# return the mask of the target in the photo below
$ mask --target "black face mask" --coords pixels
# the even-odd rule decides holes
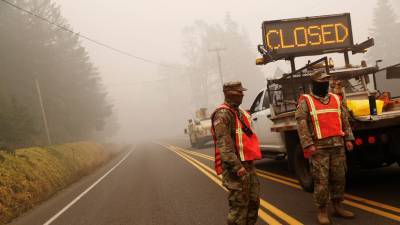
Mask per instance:
[[[234,107],[236,108],[240,106],[242,102],[243,98],[244,97],[243,92],[235,92],[233,93],[226,93],[225,96],[225,100]]]
[[[324,97],[328,94],[329,86],[329,82],[319,82],[313,81],[312,84],[312,91],[315,95],[320,97]]]

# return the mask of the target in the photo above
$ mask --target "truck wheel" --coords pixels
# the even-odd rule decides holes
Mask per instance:
[[[194,136],[190,136],[190,144],[192,148],[197,148],[197,143],[193,137]]]
[[[294,169],[297,177],[304,191],[311,193],[314,191],[314,183],[310,170],[309,160],[305,159],[303,154],[303,150],[300,144],[298,144],[294,152]]]
[[[197,141],[196,145],[197,146],[195,147],[199,149],[203,147],[203,142]]]
[[[294,165],[295,150],[298,144],[299,144],[299,140],[297,132],[285,132],[284,137],[286,150],[288,163],[288,170],[291,172],[295,172]]]
[[[287,153],[288,167],[289,172],[295,172],[294,159],[294,151],[289,149],[287,149]]]

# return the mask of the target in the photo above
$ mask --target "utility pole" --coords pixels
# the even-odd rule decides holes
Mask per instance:
[[[219,70],[221,85],[222,88],[223,86],[223,82],[224,84],[222,69],[221,58],[220,53],[221,51],[225,51],[227,49],[225,48],[216,48],[212,49],[209,49],[209,52],[216,52],[217,56]]]
[[[48,143],[48,145],[51,145],[52,143],[48,126],[47,118],[44,107],[41,92],[40,85],[38,79],[35,79],[36,88],[39,101],[40,104],[42,117],[46,134]]]

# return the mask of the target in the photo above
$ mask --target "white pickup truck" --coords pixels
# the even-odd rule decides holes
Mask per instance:
[[[364,53],[374,45],[374,39],[369,39],[358,44],[352,42],[350,13],[333,15],[268,21],[264,21],[262,26],[263,38],[263,44],[257,46],[262,58],[256,59],[256,65],[263,65],[281,60],[290,61],[291,71],[280,78],[267,80],[266,88],[259,93],[250,110],[252,117],[254,130],[259,138],[264,157],[272,157],[278,159],[287,157],[289,166],[295,173],[304,190],[313,192],[313,181],[310,171],[309,160],[305,159],[297,131],[297,125],[295,114],[299,97],[303,94],[311,93],[311,77],[313,73],[320,71],[330,74],[332,78],[331,88],[332,92],[342,95],[344,102],[349,108],[349,121],[355,137],[354,151],[347,153],[347,166],[349,170],[357,168],[377,168],[391,165],[397,162],[400,166],[400,63],[386,68],[379,68],[379,59],[374,66],[368,66],[364,60],[360,65],[351,64],[349,53],[355,54]],[[298,41],[295,27],[317,24],[324,26],[326,20],[337,21],[341,24],[347,23],[349,32],[346,36],[349,41],[348,46],[343,42],[337,45],[324,43],[317,46],[311,41],[311,36],[305,38],[305,43],[300,45]],[[271,35],[278,30],[294,31],[294,45],[285,48],[283,42],[287,37]],[[344,67],[336,67],[332,61],[324,54],[339,53],[343,54]],[[296,57],[317,56],[323,57],[313,62],[309,61],[305,66],[300,68],[296,67]],[[336,35],[340,34],[339,30]]]
[[[271,119],[271,115],[270,104],[267,90],[266,88],[261,90],[255,99],[250,109],[250,113],[253,121],[253,128],[259,139],[260,143],[260,147],[264,158],[282,159],[286,157],[286,152],[285,145],[282,133],[276,132],[272,132],[271,129],[273,122]]]
[[[400,93],[398,87],[400,80],[400,64],[381,69],[374,67],[355,67],[347,69],[331,69],[330,73],[333,78],[342,82],[346,100],[363,100],[373,93],[385,93],[379,90],[389,91],[386,99],[388,103],[381,114],[375,115],[355,116],[351,111],[349,121],[356,139],[354,151],[347,154],[347,165],[349,169],[362,168],[377,168],[391,165],[396,162],[400,165]],[[279,79],[268,80],[267,87],[261,91],[255,99],[250,109],[254,130],[259,138],[263,157],[278,159],[283,159],[287,156],[289,169],[295,172],[304,190],[313,191],[313,182],[309,169],[308,160],[304,159],[302,150],[297,132],[297,124],[294,116],[299,95],[309,90],[310,80],[308,71],[311,64],[297,71],[286,75]],[[314,63],[326,59],[322,58]],[[300,72],[300,76],[294,77]]]

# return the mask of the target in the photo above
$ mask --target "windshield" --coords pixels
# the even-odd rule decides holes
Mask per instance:
[[[381,92],[390,92],[392,98],[395,97],[400,97],[400,80],[399,78],[395,76],[391,76],[387,73],[388,69],[385,69],[380,71],[375,74],[375,83],[376,89],[380,91]]]
[[[358,78],[354,78],[347,80],[343,80],[343,85],[345,88],[346,93],[350,93],[366,91],[366,89],[364,85],[363,84],[362,79]],[[369,83],[369,79],[366,79],[366,83]]]

